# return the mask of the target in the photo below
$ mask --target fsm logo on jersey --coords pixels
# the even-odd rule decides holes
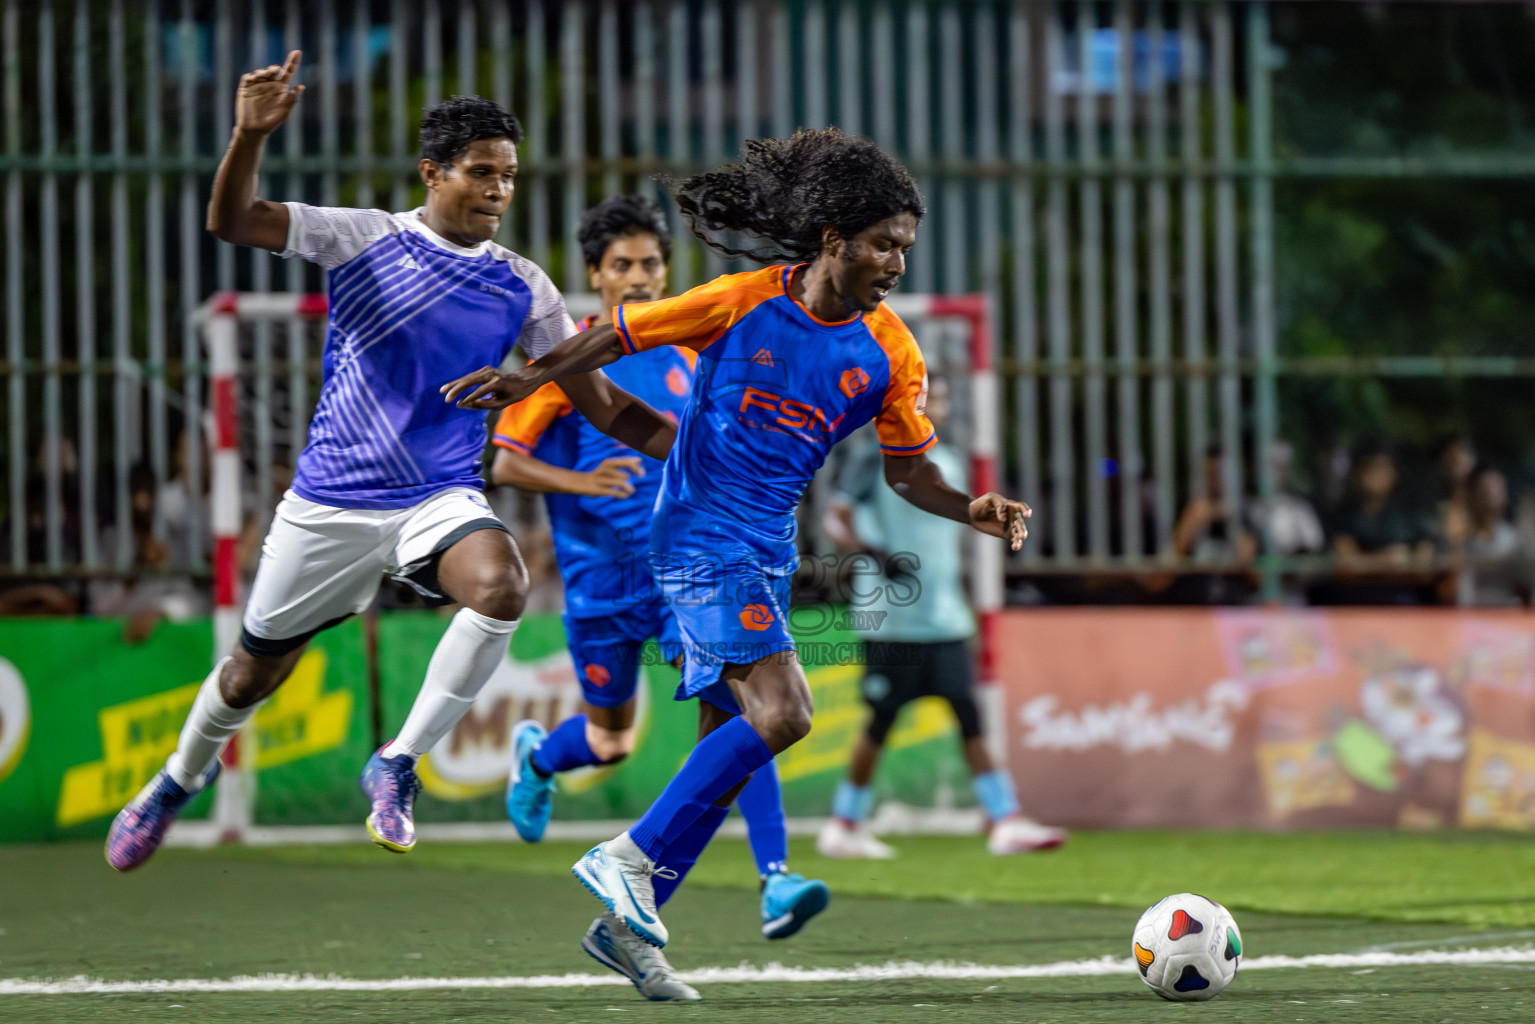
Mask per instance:
[[[4,780],[15,768],[25,750],[30,728],[30,708],[24,680],[14,665],[8,660],[0,658],[0,781]]]

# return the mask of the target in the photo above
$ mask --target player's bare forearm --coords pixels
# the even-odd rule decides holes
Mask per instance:
[[[498,448],[492,465],[491,480],[495,485],[512,486],[536,493],[584,493],[582,482],[583,473],[552,465],[539,459],[503,448]]]
[[[301,52],[294,50],[281,67],[274,65],[243,75],[237,95],[235,130],[216,174],[208,206],[206,225],[209,231],[224,241],[280,252],[286,248],[290,214],[285,206],[256,197],[258,174],[267,135],[284,121],[304,89],[303,85],[289,86],[300,64]]]
[[[567,339],[533,362],[511,373],[503,374],[493,367],[486,367],[443,385],[440,389],[446,400],[462,408],[484,410],[498,409],[521,401],[549,382],[592,372],[615,361],[625,353],[617,330],[611,325],[600,325],[581,332]]]
[[[206,228],[222,241],[280,252],[286,248],[290,214],[284,205],[260,199],[256,195],[258,172],[266,137],[236,129],[217,171],[207,210]]]
[[[916,507],[938,516],[963,523],[969,523],[970,496],[949,486],[943,479],[939,467],[923,454],[911,456],[896,456],[887,454],[882,458],[886,483],[902,498]]]
[[[974,498],[945,484],[939,469],[925,454],[913,456],[894,456],[886,454],[883,459],[886,481],[898,495],[915,506],[936,515],[968,524],[983,533],[1007,539],[1012,550],[1019,550],[1027,536],[1026,519],[1033,515],[1027,504],[991,492]]]
[[[561,379],[561,386],[577,410],[598,429],[631,448],[658,460],[665,460],[675,439],[676,424],[641,400],[616,386],[599,370]]]

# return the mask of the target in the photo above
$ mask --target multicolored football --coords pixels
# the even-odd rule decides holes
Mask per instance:
[[[1164,898],[1148,909],[1140,918],[1133,934],[1132,951],[1143,982],[1160,996],[1172,1001],[1201,1001],[1211,999],[1224,990],[1236,974],[1243,951],[1241,935],[1233,916],[1220,904],[1201,895],[1183,893]]]

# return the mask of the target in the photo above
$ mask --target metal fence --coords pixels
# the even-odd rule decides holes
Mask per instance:
[[[1384,161],[1277,160],[1272,151],[1270,9],[1263,3],[930,2],[926,0],[665,0],[569,2],[255,0],[239,5],[179,0],[2,1],[4,246],[5,572],[126,572],[134,558],[127,530],[102,527],[130,521],[130,472],[143,463],[158,487],[179,476],[188,495],[202,494],[206,365],[190,312],[213,289],[308,291],[321,287],[315,268],[218,243],[201,228],[210,179],[231,128],[237,75],[302,48],[307,94],[268,147],[262,194],[325,204],[407,207],[420,199],[413,134],[420,108],[454,92],[487,94],[518,115],[526,129],[518,191],[500,239],[546,267],[567,290],[586,289],[573,227],[587,205],[619,190],[659,191],[653,175],[686,173],[729,159],[744,138],[833,123],[900,154],[920,180],[931,207],[905,286],[916,292],[985,292],[999,315],[999,363],[1006,382],[1003,478],[1042,508],[1025,560],[1035,568],[1136,565],[1167,554],[1178,504],[1201,489],[1205,446],[1220,441],[1225,493],[1270,492],[1268,460],[1249,458],[1277,436],[1276,378],[1288,368],[1276,355],[1272,180],[1278,175],[1437,173]],[[256,329],[247,365],[262,452],[301,446],[316,355],[301,330]],[[671,276],[676,291],[731,268],[675,227],[679,242]],[[194,456],[176,460],[177,424],[189,425]],[[269,493],[269,468],[254,465],[256,493]],[[204,531],[195,500],[184,528]],[[78,468],[59,454],[72,441]]]

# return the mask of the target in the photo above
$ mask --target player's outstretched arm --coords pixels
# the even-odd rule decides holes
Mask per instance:
[[[618,387],[600,370],[562,378],[561,387],[579,412],[598,429],[631,448],[659,460],[665,460],[676,437],[677,424],[638,398]]]
[[[290,215],[286,206],[256,197],[257,178],[266,136],[287,118],[305,87],[290,84],[301,63],[301,51],[293,50],[281,67],[274,65],[249,72],[241,78],[237,95],[235,129],[215,177],[207,212],[207,229],[223,241],[280,252],[287,248]]]
[[[594,470],[585,472],[564,468],[508,448],[499,448],[492,464],[491,479],[494,484],[515,487],[537,493],[560,493],[624,498],[633,496],[635,489],[630,476],[643,476],[645,472],[639,456],[624,456],[606,459]]]
[[[886,482],[905,500],[924,511],[970,525],[983,533],[1007,539],[1012,550],[1019,550],[1028,534],[1025,520],[1033,515],[1027,504],[991,492],[973,499],[945,484],[938,466],[924,455],[896,456],[885,454],[883,459]]]
[[[486,367],[443,385],[440,389],[446,402],[455,403],[460,408],[483,410],[499,409],[523,400],[549,382],[596,370],[615,361],[625,353],[619,334],[610,323],[577,333],[554,347],[537,360],[511,373],[503,374],[493,367]]]

